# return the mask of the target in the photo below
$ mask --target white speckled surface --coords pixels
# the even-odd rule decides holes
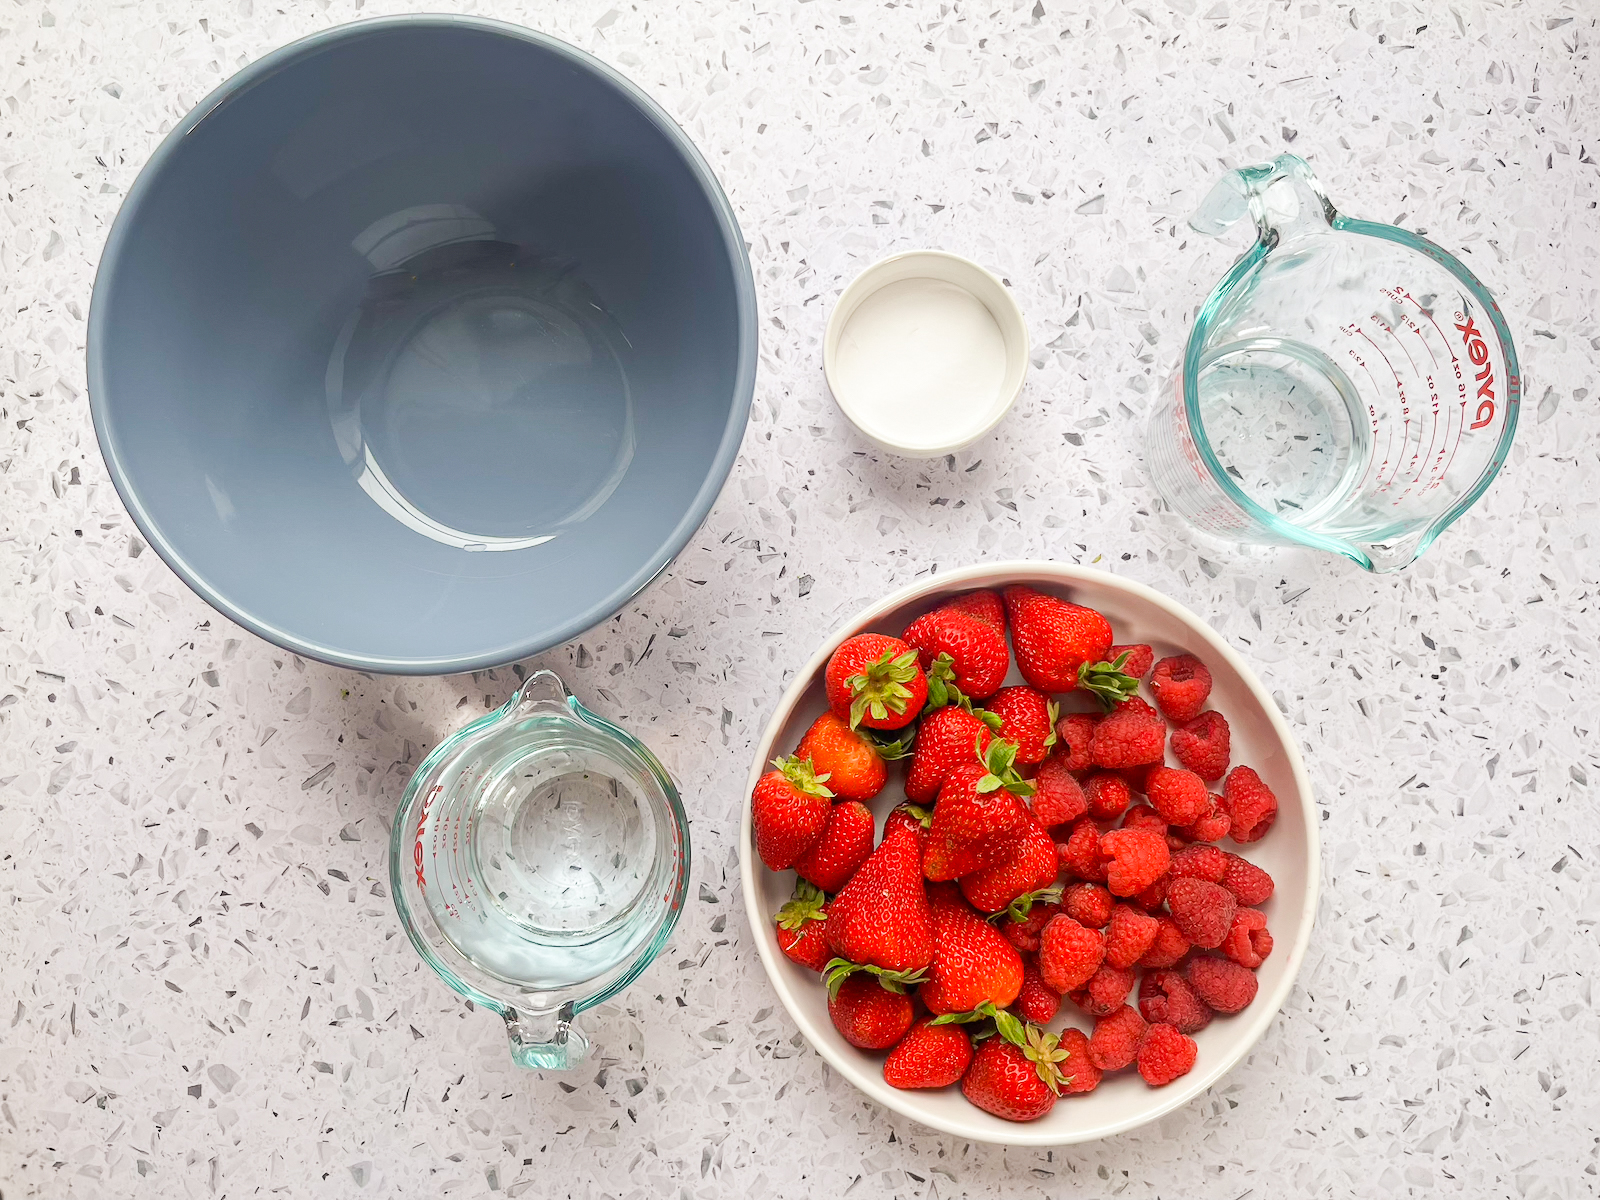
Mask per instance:
[[[628,72],[684,122],[721,175],[750,240],[762,302],[762,372],[744,454],[708,522],[675,566],[614,621],[546,657],[588,704],[643,735],[684,782],[696,840],[694,896],[666,955],[592,1023],[599,1056],[571,1078],[515,1073],[494,1018],[468,1010],[413,957],[385,896],[386,823],[410,770],[442,735],[510,693],[513,672],[397,683],[295,661],[214,616],[136,539],[100,464],[84,403],[84,318],[97,254],[121,197],[166,128],[236,67],[298,34],[398,6],[335,1],[23,0],[0,9],[0,1191],[36,1197],[407,1196],[1591,1196],[1599,1189],[1595,797],[1599,655],[1595,388],[1600,24],[1587,0],[1508,4],[1000,0],[989,4],[575,0],[469,6],[562,35]],[[1211,620],[1253,663],[1299,733],[1324,812],[1325,900],[1301,984],[1256,1053],[1207,1096],[1141,1132],[1064,1152],[1004,1151],[931,1133],[865,1102],[800,1041],[766,985],[735,895],[739,792],[752,742],[789,671],[843,614],[918,573],[989,557],[1095,560],[1167,591]],[[1202,244],[1180,221],[1222,167],[1260,159],[1288,145],[1311,158],[1333,199],[1352,214],[1416,225],[1466,258],[1507,308],[1530,381],[1518,446],[1487,499],[1406,574],[1379,579],[1311,554],[1205,552],[1151,507],[1137,467],[1139,415],[1229,248]],[[946,464],[887,460],[853,437],[825,395],[817,354],[829,302],[866,261],[921,244],[971,255],[1010,280],[1031,323],[1037,364],[1018,407],[990,440]]]

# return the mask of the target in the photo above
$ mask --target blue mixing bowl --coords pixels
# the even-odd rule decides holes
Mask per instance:
[[[704,519],[731,467],[748,418],[758,349],[753,282],[739,226],[708,165],[676,124],[633,84],[574,47],[511,25],[450,16],[360,22],[305,38],[254,63],[205,99],[159,147],[122,206],[99,266],[89,323],[88,378],[94,426],[114,483],[147,540],[194,590],[232,620],[294,652],[357,669],[426,675],[498,665],[558,644],[615,612],[671,561]]]

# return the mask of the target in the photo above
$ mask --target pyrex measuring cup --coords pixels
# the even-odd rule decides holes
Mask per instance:
[[[1499,307],[1464,264],[1431,242],[1397,227],[1349,218],[1335,211],[1305,161],[1285,153],[1272,163],[1233,170],[1218,182],[1189,223],[1196,231],[1216,236],[1248,214],[1259,236],[1206,299],[1189,334],[1181,369],[1153,407],[1145,457],[1153,482],[1172,508],[1202,530],[1237,542],[1302,544],[1344,555],[1371,571],[1405,567],[1483,493],[1506,457],[1514,435],[1523,384],[1512,340]]]
[[[690,849],[687,824],[676,789],[656,757],[629,734],[584,709],[551,671],[538,671],[506,705],[447,738],[425,759],[406,789],[392,829],[390,875],[397,912],[417,952],[454,990],[505,1018],[513,1059],[521,1066],[560,1069],[580,1063],[590,1048],[574,1017],[626,987],[663,948],[686,898]]]

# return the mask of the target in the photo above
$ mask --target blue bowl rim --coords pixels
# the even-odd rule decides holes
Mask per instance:
[[[115,488],[142,536],[193,591],[228,619],[291,652],[340,667],[386,674],[435,675],[480,670],[529,657],[573,638],[619,611],[674,560],[705,520],[738,455],[752,403],[758,355],[755,288],[746,245],[733,209],[704,156],[668,113],[635,83],[588,53],[554,37],[504,21],[446,14],[414,14],[349,22],[297,39],[249,64],[205,97],[169,132],[144,165],[119,210],[104,247],[93,286],[87,335],[87,377],[90,413],[99,445]],[[740,348],[728,420],[708,475],[679,523],[643,565],[601,601],[551,629],[475,653],[433,658],[378,657],[342,651],[272,626],[211,586],[183,556],[145,509],[112,435],[103,349],[108,302],[125,245],[153,186],[185,137],[224,104],[293,63],[358,38],[417,28],[471,29],[528,42],[597,77],[634,105],[670,142],[699,183],[719,225],[734,269]]]

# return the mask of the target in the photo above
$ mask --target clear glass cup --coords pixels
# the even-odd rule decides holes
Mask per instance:
[[[504,1018],[514,1061],[525,1067],[562,1069],[578,1064],[590,1043],[574,1021],[578,1014],[624,989],[663,949],[687,895],[690,849],[687,821],[676,789],[660,762],[631,735],[584,709],[551,671],[538,671],[505,706],[448,737],[422,762],[402,797],[391,835],[390,876],[397,911],[414,948],[451,988]]]
[[[1170,507],[1204,532],[1235,542],[1305,545],[1346,556],[1370,571],[1396,570],[1410,563],[1484,492],[1510,451],[1524,385],[1509,330],[1498,304],[1459,260],[1427,240],[1397,227],[1346,217],[1333,208],[1305,161],[1286,153],[1271,163],[1227,172],[1189,222],[1199,232],[1214,236],[1249,216],[1257,238],[1205,300],[1189,335],[1180,369],[1153,405],[1146,438],[1146,465],[1153,483]]]

